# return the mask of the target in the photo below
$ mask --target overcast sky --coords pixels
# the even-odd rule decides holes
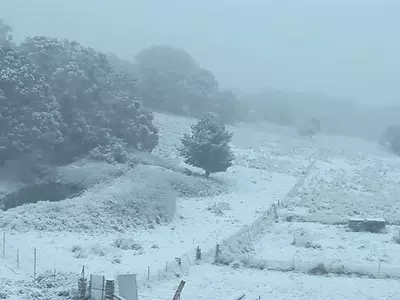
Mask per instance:
[[[267,86],[292,91],[319,92],[372,104],[385,103],[400,103],[400,0],[257,0],[70,0],[0,0],[0,17],[13,26],[17,42],[27,35],[45,35],[75,39],[86,45],[107,52],[113,52],[124,57],[132,57],[134,53],[151,44],[169,44],[184,48],[204,67],[210,69],[224,86],[250,91]]]

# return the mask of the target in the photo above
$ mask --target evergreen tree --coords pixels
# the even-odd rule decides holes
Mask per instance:
[[[185,134],[181,140],[183,146],[179,149],[180,153],[184,158],[186,163],[196,167],[202,168],[205,172],[205,177],[208,178],[211,173],[224,172],[231,166],[234,156],[229,144],[231,141],[233,134],[227,131],[225,125],[218,121],[216,117],[210,114],[200,118],[197,123],[191,126],[191,134]]]

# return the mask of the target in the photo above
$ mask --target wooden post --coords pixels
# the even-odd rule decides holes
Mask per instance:
[[[92,274],[90,274],[89,281],[88,296],[89,299],[92,299]]]
[[[202,254],[201,256],[201,250],[199,246],[198,246],[196,250],[196,261],[200,261],[201,259]]]
[[[150,266],[148,266],[147,275],[147,279],[149,282],[150,278]]]
[[[221,251],[220,249],[220,245],[218,244],[216,244],[215,258],[214,263],[216,264],[218,263],[218,259]]]
[[[35,247],[34,250],[34,280],[36,280],[36,274],[37,268],[36,270],[37,258],[37,252]]]
[[[2,250],[3,254],[3,257],[5,257],[5,250],[6,238],[6,234],[7,233],[3,232],[3,246],[2,244],[3,248]]]
[[[104,299],[105,289],[105,277],[103,274],[102,287],[102,298],[100,299]]]
[[[17,249],[17,267],[21,266],[20,265],[19,258],[19,249]]]
[[[179,267],[181,272],[182,272],[182,262],[180,257],[176,257],[175,260]]]
[[[180,300],[180,296],[185,285],[185,281],[181,280],[181,281],[178,287],[172,300]]]

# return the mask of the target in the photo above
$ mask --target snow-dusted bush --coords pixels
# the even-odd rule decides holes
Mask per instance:
[[[163,223],[171,221],[175,216],[177,196],[213,196],[227,191],[227,186],[215,180],[208,180],[203,177],[189,176],[162,167],[149,165],[138,165],[132,169],[128,169],[126,165],[92,162],[83,160],[67,166],[57,168],[53,176],[59,183],[80,183],[88,187],[84,192],[72,199],[68,199],[58,202],[39,202],[35,204],[29,204],[11,209],[0,218],[0,227],[11,228],[21,231],[27,231],[32,229],[54,231],[102,232],[113,231],[121,232],[141,226],[147,227],[155,223]]]
[[[174,217],[176,208],[176,195],[168,184],[162,181],[158,182],[150,181],[145,169],[150,167],[142,166],[143,169],[139,168],[126,173],[120,177],[105,183],[95,185],[87,190],[81,195],[73,199],[69,199],[58,202],[39,202],[34,205],[29,204],[12,209],[2,216],[0,226],[21,231],[27,231],[33,229],[47,231],[103,232],[122,232],[142,226],[147,227],[151,224],[169,222]]]
[[[185,176],[179,173],[175,173],[169,178],[167,178],[167,181],[172,188],[177,194],[178,196],[187,197],[209,197],[218,195],[223,193],[227,191],[227,188],[222,184],[216,181],[208,181],[201,178],[191,177]]]
[[[139,151],[134,151],[134,150],[129,153],[130,154],[129,161],[129,165],[132,167],[139,165],[158,166],[163,168],[169,170],[182,173],[184,172],[184,168],[178,166],[172,162],[162,157],[155,155],[151,153]]]
[[[74,245],[73,247],[72,245],[71,251],[73,254],[74,258],[80,258],[78,259],[85,258],[87,257],[87,254],[82,247],[78,245]]]
[[[217,215],[223,215],[225,211],[230,210],[231,208],[229,203],[225,202],[217,202],[215,203],[214,203],[207,208],[207,210]]]
[[[400,231],[397,231],[393,236],[393,242],[397,243],[395,244],[400,244]]]
[[[314,275],[323,275],[328,273],[328,271],[324,264],[322,263],[318,263],[317,265],[309,269],[308,273]]]
[[[2,20],[0,18],[0,43],[8,45],[12,43],[12,28],[8,25]]]
[[[58,104],[55,98],[48,94],[49,87],[44,77],[39,69],[20,53],[10,47],[0,44],[0,116],[1,120],[0,135],[0,165],[5,161],[12,159],[18,159],[24,155],[32,156],[34,160],[47,158],[47,154],[51,152],[54,146],[60,145],[63,141],[63,136],[61,131],[62,125],[62,119]]]
[[[131,238],[127,238],[119,237],[114,240],[112,244],[113,246],[122,250],[132,250],[139,254],[143,253],[143,249],[142,245],[138,243],[135,239]]]
[[[187,197],[208,197],[217,195],[227,191],[227,187],[223,184],[215,180],[206,180],[204,177],[190,176],[185,175],[179,172],[175,172],[171,170],[156,166],[139,166],[134,170],[144,178],[148,178],[150,181],[162,184],[167,184],[178,196]]]
[[[104,161],[108,163],[125,163],[129,160],[129,155],[127,149],[128,148],[125,142],[122,139],[112,138],[109,144],[101,146],[101,145],[94,148],[90,151],[89,157],[94,160]]]
[[[77,184],[86,188],[99,183],[109,181],[119,177],[123,175],[128,169],[127,165],[121,164],[111,164],[103,162],[93,161],[84,159],[65,166],[63,166],[52,168],[53,172],[49,176],[48,180],[50,180],[64,184]]]
[[[33,300],[41,300],[50,299],[54,300],[71,299],[77,299],[77,284],[79,276],[79,272],[71,273],[64,273],[57,269],[55,274],[53,270],[48,270],[39,274],[38,274],[35,280],[20,281],[12,286],[17,288],[17,286],[24,287],[17,289],[13,288],[14,295],[10,295],[10,299]]]
[[[400,155],[400,129],[399,129],[394,136],[391,142],[390,147],[393,152],[398,155]]]
[[[40,129],[47,129],[51,132],[45,137],[54,139],[60,136],[54,144],[54,152],[51,158],[55,161],[61,163],[71,162],[74,158],[86,155],[94,148],[100,146],[106,146],[113,143],[113,137],[120,139],[130,147],[143,151],[152,151],[157,144],[158,140],[157,128],[152,124],[153,118],[152,112],[142,106],[135,85],[135,80],[130,75],[113,70],[109,64],[105,55],[90,48],[85,47],[74,41],[62,40],[46,37],[39,36],[27,38],[19,47],[21,55],[27,57],[38,67],[36,72],[40,74],[43,82],[47,85],[47,89],[42,93],[47,102],[52,101],[48,106],[52,109],[50,114],[34,117],[40,119],[45,123],[30,127]],[[124,159],[124,149],[111,149],[116,161]],[[26,78],[41,78],[28,69]],[[49,115],[54,119],[52,127],[48,125]],[[36,103],[46,103],[42,99]],[[44,110],[37,110],[38,114]],[[23,62],[22,67],[28,64]]]
[[[97,255],[102,257],[107,255],[108,249],[104,246],[98,243],[97,243],[93,245],[92,245],[89,250],[89,253],[93,255]]]

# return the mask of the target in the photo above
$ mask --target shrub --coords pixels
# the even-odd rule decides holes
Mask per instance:
[[[379,140],[379,143],[384,147],[389,149],[393,152],[398,155],[400,155],[400,126],[393,125],[389,125],[386,129],[382,134]]]
[[[223,215],[225,211],[230,210],[231,208],[229,203],[223,202],[216,202],[218,203],[214,203],[207,208],[207,210],[217,215]]]
[[[115,239],[112,245],[117,248],[121,249],[122,250],[133,250],[138,252],[141,253],[143,252],[143,247],[137,242],[132,238],[124,238],[120,237],[120,238]]]
[[[393,239],[393,242],[397,243],[395,244],[400,244],[400,231],[399,231],[395,233],[392,239]]]

